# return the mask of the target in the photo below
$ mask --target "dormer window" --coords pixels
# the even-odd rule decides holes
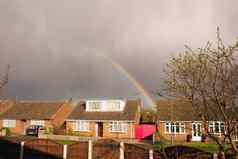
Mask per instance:
[[[98,101],[89,101],[88,103],[87,101],[87,106],[88,110],[98,111],[97,110],[99,111],[100,110],[102,106],[102,102]]]
[[[109,110],[113,110],[111,111],[116,110],[120,110],[121,105],[120,101],[108,101],[107,104],[107,109]]]
[[[90,100],[86,102],[86,111],[100,111],[104,112],[111,111],[123,111],[125,105],[125,101],[121,100]]]

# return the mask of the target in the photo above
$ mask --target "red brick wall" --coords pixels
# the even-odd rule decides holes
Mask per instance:
[[[169,143],[172,139],[175,142],[185,142],[187,141],[187,137],[188,135],[192,135],[192,122],[184,122],[185,124],[185,133],[183,134],[166,134],[165,131],[165,122],[161,122],[157,125],[158,129],[158,133],[159,132],[156,137],[158,141],[159,139],[160,141],[160,138],[167,140]],[[212,139],[211,139],[207,137],[206,140],[206,142],[213,142]],[[220,136],[220,140],[223,140],[224,136]],[[204,131],[204,126],[202,123],[202,131]],[[203,132],[204,134],[206,133],[204,132]]]
[[[66,128],[68,135],[75,135],[80,136],[91,137],[95,137],[96,132],[95,131],[96,129],[95,122],[90,122],[89,125],[90,123],[89,127],[90,131],[86,132],[84,132],[74,131],[74,122],[72,121],[66,121]],[[69,134],[70,132],[71,130],[73,133],[74,134]]]
[[[10,128],[11,133],[13,134],[24,135],[25,133],[25,129],[27,129],[30,125],[30,120],[23,121],[21,120],[16,120],[16,127],[12,128]],[[48,127],[52,127],[52,125],[50,121],[51,120],[45,120],[45,127],[48,128]],[[3,120],[0,120],[0,128],[4,127],[3,126]]]
[[[189,134],[191,135],[192,133],[192,129],[191,131],[192,126],[192,122],[185,122],[185,133],[183,134],[167,134],[165,131],[165,122],[161,122],[156,126],[158,126],[158,130],[159,134],[157,137],[158,141],[160,137],[161,138],[162,138],[166,140],[171,141],[173,139],[174,142],[185,142],[187,138],[188,133]]]
[[[110,123],[108,122],[104,123],[103,124],[103,137],[108,138],[112,138],[127,139],[134,139],[135,137],[135,123],[127,123],[128,125],[127,132],[119,133],[115,132],[111,132],[109,131],[110,125]]]
[[[20,120],[16,120],[16,127],[12,128],[9,128],[11,133],[14,134],[24,134],[24,123]],[[0,127],[3,128],[3,120],[0,120]]]
[[[118,133],[110,132],[109,129],[110,123],[108,122],[104,122],[103,125],[103,137],[106,138],[110,138],[131,139],[135,138],[135,123],[128,123],[128,131],[124,133]],[[83,136],[91,137],[95,137],[96,135],[96,122],[91,121],[90,124],[90,131],[88,132],[74,132],[74,135]],[[73,123],[73,121],[67,121],[66,124],[67,132],[68,132],[71,130],[69,129],[74,130]]]

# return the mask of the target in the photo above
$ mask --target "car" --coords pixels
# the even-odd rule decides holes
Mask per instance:
[[[44,130],[43,126],[33,125],[29,126],[26,130],[26,135],[37,136],[38,136],[40,130]]]

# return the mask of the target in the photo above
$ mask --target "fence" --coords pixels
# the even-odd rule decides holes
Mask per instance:
[[[70,145],[67,146],[67,157],[65,158],[70,159],[88,159],[88,148],[89,146],[88,142],[79,142],[81,143],[77,143]]]
[[[113,140],[100,140],[93,142],[91,140],[87,142],[78,142],[74,144],[68,145],[63,145],[51,140],[45,139],[37,139],[25,141],[15,141],[0,139],[0,158],[9,159],[71,159],[101,159],[99,158],[108,159],[162,159],[161,152],[152,150],[150,147],[145,147],[133,144],[127,144],[123,142],[117,142]],[[213,155],[196,149],[186,147],[178,146],[173,146],[175,147],[170,147],[165,150],[168,158],[181,159],[213,159]]]
[[[42,158],[58,159],[62,158],[63,154],[63,145],[60,144],[50,140],[39,139],[29,140],[31,141],[22,142],[22,148],[24,146],[24,149],[21,151],[23,151],[22,156],[21,158],[26,159],[44,159]],[[24,143],[24,145],[23,144]]]

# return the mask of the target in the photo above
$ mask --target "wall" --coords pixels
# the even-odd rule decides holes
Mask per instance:
[[[11,133],[14,134],[23,135],[25,134],[25,130],[30,126],[30,120],[23,121],[21,120],[16,120],[16,127],[12,128],[10,128]],[[51,127],[52,127],[52,125],[50,121],[51,120],[45,120],[45,126],[46,128]],[[4,127],[3,126],[3,120],[0,120],[0,128]]]
[[[130,139],[134,139],[135,137],[135,124],[133,123],[128,123],[128,131],[124,133],[119,133],[111,132],[109,131],[110,125],[110,123],[109,122],[105,122],[104,124],[103,122],[103,136],[107,138],[117,138],[121,139],[119,138]]]
[[[16,127],[12,128],[9,128],[11,133],[14,134],[19,134],[23,135],[24,133],[24,122],[23,122],[20,120],[16,120]],[[0,126],[2,129],[3,125],[3,120],[0,120]]]
[[[186,142],[187,138],[187,135],[192,134],[192,122],[185,122],[185,133],[183,134],[166,134],[165,131],[165,122],[159,122],[158,126],[157,124],[158,127],[159,135],[157,135],[157,139],[158,141],[160,137],[166,140],[171,141],[173,137],[173,141],[176,142]]]
[[[183,134],[166,134],[165,131],[165,122],[159,122],[158,126],[157,124],[159,135],[157,133],[157,137],[156,135],[158,141],[159,141],[161,137],[169,142],[173,139],[174,142],[185,142],[187,141],[187,137],[188,135],[192,135],[192,121],[190,122],[184,122],[185,124],[185,133]],[[213,142],[213,140],[211,138],[207,137],[206,138],[205,142]],[[202,123],[202,128],[203,134],[207,134],[204,131],[204,126]],[[221,141],[224,139],[224,136],[222,135],[219,137]]]
[[[109,131],[110,122],[104,122],[103,125],[103,138],[121,138],[128,139],[135,138],[135,124],[133,123],[128,123],[128,131],[125,133],[113,133]],[[68,134],[71,135],[75,135],[89,137],[96,137],[96,122],[90,122],[90,131],[88,132],[78,132],[74,131],[73,134],[71,134],[69,133],[74,127],[73,121],[67,121],[66,124],[66,126]]]
[[[74,122],[72,121],[66,121],[66,130],[68,135],[75,135],[80,136],[91,137],[95,137],[96,133],[96,127],[95,122],[90,122],[89,129],[91,130],[88,132],[82,132],[74,131]],[[69,133],[73,131],[73,134]]]

